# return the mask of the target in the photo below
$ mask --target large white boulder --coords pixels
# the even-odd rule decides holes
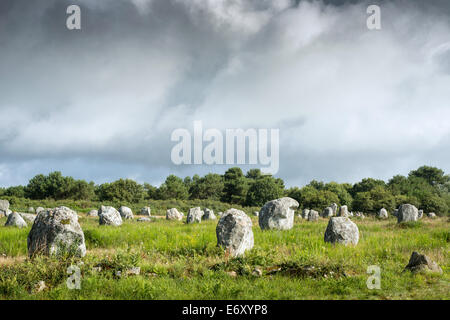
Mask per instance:
[[[213,210],[209,209],[210,208],[205,208],[204,213],[203,217],[202,215],[202,220],[215,220],[217,219],[215,215],[214,214]]]
[[[122,218],[127,220],[128,219],[133,219],[133,214],[132,210],[128,207],[124,206],[122,206],[119,208],[119,212]]]
[[[26,221],[31,222],[29,223],[33,224],[36,217],[36,215],[35,214],[25,213],[19,213],[21,212],[17,213]]]
[[[84,234],[78,222],[78,216],[76,212],[64,206],[49,210],[40,211],[35,220],[27,239],[28,252],[30,256],[37,254],[51,255],[66,254],[82,257],[86,254],[86,250]]]
[[[254,245],[254,238],[252,228],[252,221],[243,211],[232,208],[226,211],[219,220],[216,228],[217,244],[225,249],[234,257],[243,255],[245,251],[252,249]]]
[[[269,229],[288,230],[293,227],[294,219],[294,210],[299,207],[299,203],[295,200],[288,197],[278,199],[274,200],[268,202],[261,208],[259,216],[259,224],[262,229]]]
[[[301,217],[304,219],[308,219],[308,214],[309,216],[310,209],[306,208],[302,210]]]
[[[404,204],[399,207],[397,215],[397,219],[398,223],[404,222],[417,221],[419,215],[418,210],[414,205],[408,204]]]
[[[191,223],[200,223],[204,214],[204,212],[200,207],[190,208],[187,218],[186,223],[190,224]]]
[[[357,225],[353,222],[347,217],[331,217],[328,224],[324,237],[324,242],[337,243],[341,243],[345,245],[351,244],[356,245],[359,240],[359,231]]]
[[[308,217],[308,221],[318,221],[319,219],[319,214],[318,212],[314,210],[310,210]]]
[[[183,219],[184,215],[181,211],[180,213],[176,208],[171,208],[166,211],[166,219],[169,220],[176,220],[180,221]]]
[[[325,208],[322,214],[322,217],[327,218],[332,217],[334,214],[333,209],[332,207],[328,207],[326,208]]]
[[[27,223],[26,222],[19,213],[15,212],[14,212],[9,215],[5,224],[5,226],[9,226],[21,228],[27,227]]]
[[[388,219],[388,213],[386,209],[384,208],[383,208],[379,210],[377,217],[380,219]]]
[[[10,214],[9,209],[9,207],[10,205],[8,200],[0,200],[0,216],[3,215],[8,216]]]
[[[99,219],[99,224],[102,225],[107,225],[120,226],[123,222],[120,213],[114,208],[110,206],[101,206],[98,213]]]

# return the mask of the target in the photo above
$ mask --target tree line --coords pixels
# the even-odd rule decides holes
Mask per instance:
[[[183,200],[208,199],[246,206],[262,206],[265,202],[285,196],[292,197],[300,203],[300,209],[307,208],[321,210],[331,204],[347,205],[352,211],[375,212],[382,208],[392,211],[403,203],[410,203],[423,210],[447,216],[450,206],[450,176],[437,167],[423,166],[410,172],[407,176],[397,175],[386,181],[370,178],[366,178],[354,184],[346,183],[312,181],[304,187],[296,187],[286,188],[283,180],[269,175],[263,175],[259,169],[251,169],[245,173],[238,167],[228,169],[223,175],[211,173],[201,177],[197,175],[183,179],[171,174],[158,188],[147,183],[140,184],[130,179],[120,179],[114,182],[97,185],[93,182],[77,180],[58,171],[45,175],[39,174],[32,178],[26,186],[15,186],[0,189],[0,196],[5,196],[38,200],[48,199],[63,200],[121,201],[131,203],[147,200],[161,200],[174,199]]]

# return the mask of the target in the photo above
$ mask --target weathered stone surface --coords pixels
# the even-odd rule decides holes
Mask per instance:
[[[25,213],[18,213],[24,220],[30,222],[31,224],[35,222],[34,221],[36,217],[36,215],[35,214]]]
[[[256,218],[257,217],[259,216],[259,212],[258,211],[254,211],[253,214]]]
[[[210,208],[205,208],[204,213],[203,217],[202,215],[202,220],[215,220],[217,219],[215,215],[214,214],[213,210],[209,209]]]
[[[166,211],[166,219],[169,220],[176,220],[180,221],[183,219],[184,215],[181,211],[180,213],[176,208],[171,208]]]
[[[124,206],[122,206],[119,208],[119,212],[123,220],[124,219],[133,219],[133,214],[132,210],[128,207]]]
[[[442,273],[444,272],[442,270],[437,263],[433,261],[427,256],[414,251],[411,256],[408,264],[405,268],[405,270],[409,270],[414,273],[424,271],[428,271]]]
[[[0,200],[0,213],[7,216],[10,214],[8,213],[9,207],[10,205],[8,200]]]
[[[315,210],[311,210],[309,213],[308,217],[308,221],[318,221],[319,219],[319,213],[316,211]]]
[[[46,210],[42,207],[37,207],[35,211],[37,215],[39,212]]]
[[[5,224],[5,226],[17,227],[20,228],[27,227],[27,223],[26,222],[22,217],[21,215],[16,212],[14,212],[9,215]]]
[[[53,255],[63,253],[80,257],[83,257],[86,253],[85,241],[84,234],[78,222],[78,216],[76,212],[64,206],[53,209],[39,212],[32,227],[27,239],[28,252],[31,257],[36,254]]]
[[[380,219],[388,219],[388,213],[386,209],[384,208],[383,208],[379,210],[377,217]]]
[[[333,210],[333,208],[332,207],[329,207],[325,208],[322,214],[322,217],[327,218],[332,217],[334,215]]]
[[[244,212],[236,209],[228,209],[220,219],[216,228],[217,244],[225,249],[234,257],[242,255],[246,251],[252,249],[254,245],[254,240],[252,228],[252,221]]]
[[[353,217],[354,216],[352,211],[351,210],[348,214],[349,217]]]
[[[153,220],[149,217],[141,217],[136,220],[139,222],[150,222]]]
[[[349,217],[348,208],[346,205],[344,205],[340,207],[338,215],[340,217]]]
[[[151,208],[148,206],[144,207],[143,207],[140,212],[141,215],[147,216],[151,216]]]
[[[308,214],[309,216],[310,209],[305,209],[307,208],[303,209],[301,215],[303,219],[308,219]]]
[[[200,223],[204,214],[204,212],[200,207],[196,207],[190,209],[188,214],[186,223]]]
[[[216,214],[220,217],[218,218],[222,217],[223,213],[224,212],[218,212],[218,214]]]
[[[418,219],[418,210],[414,205],[408,204],[404,204],[399,207],[398,211],[397,216],[398,223],[405,222],[413,221],[417,221]]]
[[[90,210],[87,215],[91,217],[98,217],[99,213],[98,214],[98,210],[92,209],[94,210]]]
[[[433,212],[431,212],[427,214],[428,217],[432,219],[436,218],[436,214]]]
[[[102,225],[107,225],[120,226],[123,222],[120,213],[114,208],[110,206],[101,206],[101,207],[98,212],[99,220],[99,224]]]
[[[418,210],[418,219],[421,219],[423,216],[423,210]]]
[[[395,218],[396,217],[398,216],[398,211],[400,210],[397,209],[396,208],[392,214]]]
[[[294,210],[299,207],[299,203],[295,200],[288,197],[278,199],[274,200],[268,202],[261,208],[259,216],[259,224],[262,230],[269,229],[288,230],[293,227],[294,217]]]
[[[333,216],[336,216],[338,208],[338,205],[335,203],[333,203],[329,206],[332,208],[333,212]]]
[[[345,217],[332,217],[329,221],[324,237],[324,242],[337,243],[341,243],[345,245],[351,244],[356,245],[359,240],[359,231],[357,225],[350,220],[349,218]]]
[[[29,212],[27,213],[35,213],[35,209],[33,207],[29,207],[27,211]]]

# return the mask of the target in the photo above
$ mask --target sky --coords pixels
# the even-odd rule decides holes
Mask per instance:
[[[311,179],[354,183],[368,176],[386,180],[397,174],[405,174],[423,165],[436,166],[450,173],[450,2],[445,0],[353,1],[227,0],[1,0],[0,6],[0,187],[25,184],[36,174],[60,171],[65,175],[100,183],[126,178],[158,185],[171,173],[182,177],[213,172],[223,174],[231,165],[176,165],[171,161],[172,132],[179,128],[193,129],[193,122],[200,119],[204,127],[223,131],[236,128],[279,129],[279,176],[289,186],[305,186]],[[67,30],[67,7],[73,3],[81,7],[81,30]],[[366,23],[369,4],[378,4],[381,9],[381,30],[368,30]],[[238,165],[245,171],[259,165]]]

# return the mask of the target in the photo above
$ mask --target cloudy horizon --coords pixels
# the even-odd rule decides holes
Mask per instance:
[[[302,186],[313,180],[355,183],[366,176],[386,180],[397,174],[405,175],[423,165],[436,166],[450,173],[450,2],[442,0],[418,1],[194,0],[165,0],[45,1],[5,0],[0,3],[0,133],[0,186],[23,185],[36,174],[60,171],[65,175],[98,183],[127,178],[158,185],[171,173],[182,177],[213,172],[221,174],[234,165],[174,165],[171,160],[171,133],[178,128],[192,129],[194,120],[201,120],[205,128],[232,129],[266,128],[280,130],[280,167],[277,175],[289,186]],[[81,7],[82,30],[67,30],[66,25],[66,7],[75,3]],[[378,4],[381,8],[381,30],[369,30],[366,25],[368,4]],[[239,165],[244,171],[257,166]]]

